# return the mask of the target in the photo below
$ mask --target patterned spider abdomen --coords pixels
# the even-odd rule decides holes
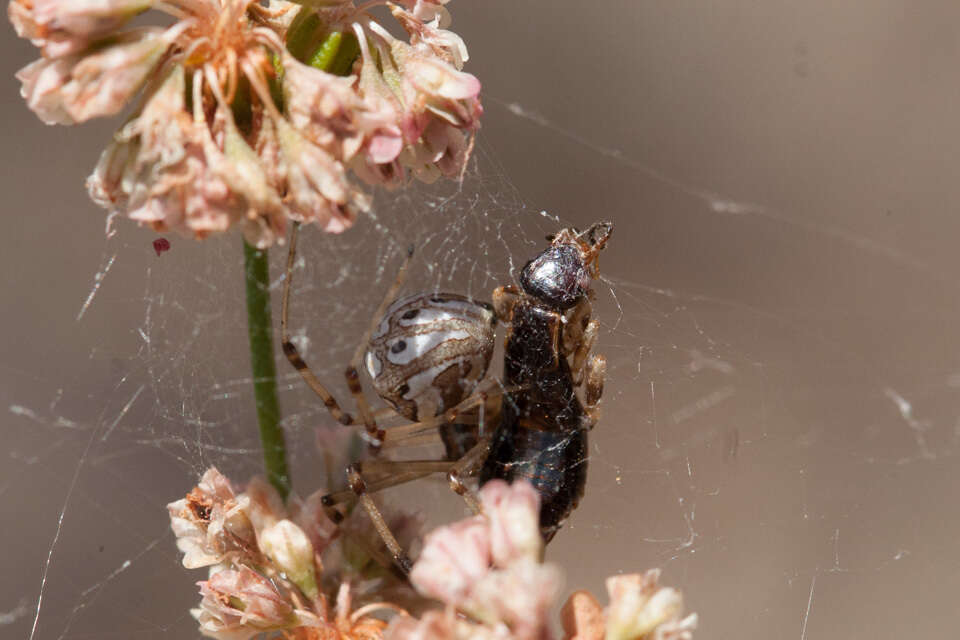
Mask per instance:
[[[365,359],[367,369],[377,394],[408,419],[415,421],[432,417],[454,406],[469,395],[485,376],[494,349],[496,317],[491,306],[460,295],[423,293],[400,298],[390,305],[371,337]]]

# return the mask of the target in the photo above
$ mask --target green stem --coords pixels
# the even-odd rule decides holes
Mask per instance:
[[[245,277],[249,339],[254,390],[260,434],[268,480],[285,500],[290,491],[290,480],[287,466],[284,433],[279,424],[280,413],[278,400],[272,334],[272,319],[270,299],[267,251],[254,248],[244,241]]]

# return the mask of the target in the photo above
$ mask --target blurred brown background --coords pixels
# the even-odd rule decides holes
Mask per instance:
[[[339,239],[306,234],[294,316],[318,371],[334,381],[396,266],[396,248],[411,240],[422,244],[417,279],[481,295],[504,281],[557,226],[611,218],[617,229],[601,264],[609,282],[599,287],[600,349],[611,360],[602,421],[592,435],[590,483],[585,501],[550,547],[548,558],[566,565],[569,589],[585,587],[600,595],[607,574],[659,566],[702,618],[697,638],[840,638],[945,637],[956,628],[955,595],[960,587],[957,451],[960,444],[960,391],[956,160],[960,155],[960,5],[949,1],[799,2],[457,2],[449,6],[472,55],[467,68],[483,81],[486,113],[476,161],[461,191],[443,185],[404,196],[378,195],[378,214]],[[209,463],[241,481],[259,469],[244,331],[239,237],[232,235],[200,244],[171,236],[172,250],[157,258],[150,244],[156,235],[119,220],[116,238],[104,237],[104,214],[86,199],[83,181],[117,122],[46,128],[22,105],[13,73],[37,55],[6,26],[2,40],[4,245],[0,386],[4,463],[0,468],[0,637],[27,638],[43,592],[36,639],[195,637],[195,583],[204,574],[180,569],[163,504],[181,496]],[[331,421],[282,362],[282,400],[294,448],[295,481],[305,494],[324,481],[314,439]],[[437,483],[429,486],[434,523],[463,513],[457,499]],[[105,268],[99,289],[82,318],[77,316]],[[415,507],[424,494],[406,491],[402,504]]]

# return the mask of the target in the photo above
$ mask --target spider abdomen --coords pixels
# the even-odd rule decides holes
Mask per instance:
[[[422,293],[398,299],[386,311],[371,336],[365,359],[366,366],[376,393],[410,421],[432,417],[455,405],[470,394],[486,374],[494,349],[496,320],[491,306],[460,295]]]

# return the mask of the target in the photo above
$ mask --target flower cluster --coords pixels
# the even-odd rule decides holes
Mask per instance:
[[[428,610],[418,619],[397,605],[382,601],[391,584],[379,577],[368,595],[379,599],[352,612],[350,586],[324,573],[321,557],[338,535],[335,527],[323,514],[318,493],[303,501],[292,495],[285,506],[276,492],[262,480],[255,479],[239,494],[225,477],[212,467],[185,498],[168,505],[171,523],[186,568],[210,567],[210,578],[199,583],[202,601],[192,612],[205,636],[228,640],[245,640],[259,633],[282,631],[288,639],[304,640],[553,640],[550,613],[561,588],[562,573],[556,565],[542,563],[543,545],[538,528],[539,496],[529,483],[488,482],[479,492],[483,513],[429,533],[409,579],[422,598],[404,603],[408,610]],[[658,585],[659,570],[611,577],[606,581],[611,603],[604,610],[589,592],[575,591],[563,608],[564,640],[691,640],[697,621],[696,613],[682,618],[683,602],[679,591]],[[364,532],[344,530],[343,536],[363,541]],[[389,622],[369,614],[378,610],[393,616]],[[331,613],[327,599],[336,601]],[[433,608],[439,599],[444,608]]]
[[[450,30],[446,0],[372,0],[356,6],[353,0],[300,1],[218,0],[11,0],[7,12],[18,34],[39,46],[43,57],[18,72],[27,104],[45,123],[73,124],[118,113],[140,96],[128,121],[117,132],[88,181],[88,193],[96,203],[160,230],[172,230],[199,237],[240,224],[248,241],[262,248],[281,238],[288,219],[314,223],[331,232],[344,231],[370,203],[350,175],[372,185],[399,186],[409,174],[427,182],[462,171],[481,112],[478,79],[460,70],[468,55],[462,40]],[[408,36],[401,41],[375,21],[369,9],[385,4]],[[174,16],[168,27],[127,27],[130,19],[151,9]]]
[[[385,622],[366,614],[375,606],[351,612],[351,593],[345,582],[337,590],[332,615],[320,584],[322,570],[321,555],[335,537],[335,527],[323,514],[318,493],[305,500],[292,496],[285,505],[276,491],[260,478],[252,480],[243,493],[237,493],[227,478],[211,467],[198,484],[185,498],[167,505],[172,527],[186,568],[209,567],[209,578],[199,583],[202,598],[199,608],[192,610],[204,635],[223,640],[245,640],[263,632],[284,630],[288,637],[303,640],[377,639],[381,637]]]
[[[552,564],[542,564],[540,560],[543,550],[538,526],[539,496],[528,483],[508,484],[491,480],[479,492],[484,514],[438,529],[427,537],[424,549],[411,574],[411,581],[421,593],[445,603],[443,611],[430,611],[417,620],[408,616],[395,616],[385,633],[386,640],[456,640],[477,639],[517,640],[548,640],[553,637],[548,616],[560,588],[561,571]],[[697,621],[696,613],[681,619],[683,604],[679,591],[658,586],[659,570],[645,573],[610,577],[606,583],[612,601],[605,611],[588,592],[576,591],[563,607],[565,640],[690,640]]]

